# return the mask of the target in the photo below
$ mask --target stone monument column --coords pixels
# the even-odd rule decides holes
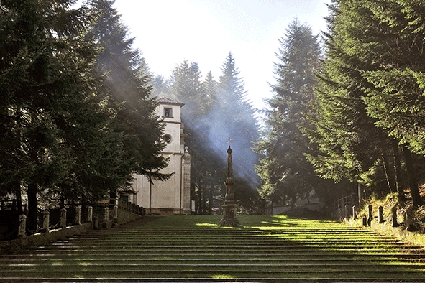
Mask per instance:
[[[233,187],[234,183],[233,179],[232,160],[232,150],[229,144],[229,148],[227,149],[228,157],[227,176],[225,184],[226,184],[226,194],[225,198],[224,205],[222,205],[223,213],[223,217],[220,222],[220,226],[228,226],[235,227],[239,225],[239,221],[236,217],[236,213],[237,205],[235,204],[234,191]]]
[[[185,153],[183,157],[183,164],[182,162],[183,172],[183,190],[182,195],[183,193],[182,200],[183,214],[191,214],[191,200],[190,196],[191,176],[191,156],[187,150],[187,148],[186,147],[185,152]]]

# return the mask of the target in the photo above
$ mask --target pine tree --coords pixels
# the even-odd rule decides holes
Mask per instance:
[[[392,23],[404,19],[400,10],[393,10],[399,5],[392,1],[336,1],[330,6],[331,14],[328,19],[329,31],[326,37],[327,50],[324,71],[320,76],[320,86],[318,92],[318,103],[316,124],[316,133],[312,137],[317,143],[322,154],[310,159],[321,174],[336,180],[345,177],[353,181],[362,183],[370,187],[376,187],[381,167],[388,173],[390,168],[387,157],[392,155],[398,157],[399,151],[395,144],[407,144],[390,130],[395,124],[383,119],[403,108],[400,104],[396,107],[390,103],[394,97],[387,96],[383,85],[373,85],[377,82],[382,84],[390,83],[393,91],[401,88],[396,81],[401,80],[403,85],[411,85],[411,81],[399,72],[397,76],[383,75],[385,69],[392,71],[400,62],[393,60],[394,55],[402,61],[406,61],[404,47],[408,47],[412,42],[406,44],[399,36],[399,31],[391,30]],[[398,180],[388,181],[389,184],[402,184],[399,161],[396,157],[393,162],[394,174],[386,174],[387,178],[398,176]],[[411,168],[409,162],[410,151],[405,147],[404,152],[406,168]],[[411,182],[412,195],[418,196],[417,185]],[[403,193],[403,188],[398,186],[399,195]],[[407,174],[412,177],[412,170],[408,169]],[[400,130],[404,125],[400,119]],[[419,201],[417,196],[414,203]]]
[[[150,94],[152,90],[151,77],[145,62],[140,56],[140,52],[132,47],[134,38],[129,38],[127,28],[122,24],[120,16],[112,6],[115,1],[105,0],[93,0],[89,2],[96,10],[102,12],[90,34],[95,37],[104,49],[98,57],[96,67],[100,74],[104,74],[106,80],[102,92],[102,96],[115,110],[114,118],[110,125],[112,136],[117,138],[115,145],[119,147],[115,149],[113,143],[108,143],[111,147],[111,153],[105,152],[105,154],[112,154],[111,159],[117,158],[107,171],[116,177],[114,182],[109,182],[110,190],[115,190],[120,186],[126,187],[132,179],[132,174],[137,173],[143,175],[148,175],[154,179],[165,180],[170,176],[158,171],[166,166],[166,159],[159,154],[165,145],[162,141],[162,126],[155,113],[157,104]]]
[[[0,168],[1,186],[14,188],[19,201],[21,186],[26,188],[28,203],[28,212],[27,229],[31,233],[37,230],[37,198],[41,192],[51,192],[58,191],[57,186],[60,180],[68,176],[75,161],[71,153],[71,148],[79,145],[67,143],[67,133],[63,123],[72,120],[75,124],[78,115],[91,116],[96,110],[91,108],[92,104],[91,96],[97,84],[97,80],[92,74],[92,63],[98,51],[94,43],[84,39],[84,35],[93,17],[90,10],[84,6],[77,10],[71,8],[73,1],[56,1],[3,1],[0,21],[2,38],[8,38],[0,44],[1,60],[0,88],[1,96],[5,98],[2,102],[2,126],[5,131],[0,141],[2,161]],[[13,140],[14,145],[6,145]],[[91,127],[89,123],[82,127]]]
[[[255,115],[255,111],[251,104],[247,99],[244,87],[243,79],[239,77],[239,71],[235,64],[234,55],[230,52],[222,66],[222,73],[219,79],[217,87],[217,95],[215,103],[212,108],[213,117],[209,117],[212,124],[210,132],[210,138],[216,142],[215,148],[220,148],[224,147],[226,141],[230,137],[232,141],[233,155],[235,174],[242,178],[246,179],[253,186],[250,188],[255,188],[257,181],[254,165],[258,162],[258,155],[252,151],[253,143],[257,141],[259,137],[258,130],[258,124]]]
[[[204,105],[207,105],[207,98],[204,94],[202,82],[202,75],[198,65],[196,62],[189,62],[186,59],[173,70],[171,90],[172,94],[176,99],[185,103],[185,107],[182,108],[182,117],[184,124],[192,128],[194,125],[201,116],[205,115]]]
[[[207,213],[211,213],[211,209],[214,207],[213,203],[215,198],[221,194],[222,181],[220,177],[224,165],[222,161],[210,147],[209,136],[209,123],[207,117],[210,115],[208,106],[212,104],[211,97],[214,97],[215,90],[214,87],[215,82],[211,75],[208,82],[209,84],[209,96],[206,91],[205,84],[201,79],[201,72],[197,63],[185,60],[173,70],[170,89],[173,97],[185,104],[182,108],[182,121],[184,125],[184,131],[186,136],[185,141],[188,146],[192,159],[192,170],[191,174],[192,182],[192,198],[196,203],[196,211],[203,214]]]
[[[382,1],[367,1],[363,3],[364,13],[374,25],[361,38],[354,33],[353,38],[360,48],[364,48],[367,52],[360,52],[368,62],[372,62],[370,68],[360,68],[363,76],[371,85],[365,89],[366,94],[364,98],[367,108],[368,115],[376,119],[376,125],[388,131],[388,135],[397,139],[403,148],[408,178],[408,184],[411,189],[411,195],[415,206],[422,204],[418,189],[419,177],[415,168],[414,159],[412,151],[422,155],[425,151],[424,143],[425,139],[425,113],[423,109],[425,102],[423,95],[425,87],[424,82],[424,44],[425,30],[423,26],[425,18],[421,13],[425,10],[425,4],[414,1]],[[424,164],[425,160],[421,158],[420,162]]]
[[[174,69],[171,86],[172,96],[185,104],[182,110],[182,120],[185,126],[186,139],[192,158],[192,169],[193,197],[197,202],[197,211],[204,214],[212,207],[212,203],[215,202],[214,206],[221,205],[215,200],[224,196],[223,176],[225,176],[225,169],[226,146],[225,141],[229,138],[231,129],[236,129],[247,132],[251,128],[256,126],[256,121],[250,120],[249,115],[253,115],[254,111],[250,105],[243,101],[244,93],[242,81],[237,77],[238,73],[234,66],[233,58],[228,70],[230,75],[222,75],[222,82],[216,83],[210,71],[202,82],[201,73],[197,63],[184,61]],[[255,199],[247,189],[255,186],[250,178],[245,175],[235,183],[240,184],[249,184],[249,186],[239,186],[236,193],[242,202],[241,205],[245,207],[252,207]],[[247,136],[245,132],[238,142],[246,138],[243,146],[250,150],[252,138]],[[230,91],[229,95],[219,98],[219,91],[225,94]],[[247,152],[239,152],[240,156],[248,157]],[[225,103],[219,103],[226,99],[230,99]],[[211,205],[206,208],[208,201]],[[226,105],[226,109],[222,109],[223,105]],[[240,132],[234,131],[232,135]],[[250,160],[252,166],[254,161]],[[255,190],[252,191],[255,196]]]
[[[211,72],[212,71],[209,71],[206,76],[203,82],[202,83],[202,89],[204,92],[204,97],[205,97],[204,101],[204,105],[203,109],[204,113],[210,113],[212,109],[214,101],[216,101],[217,97],[217,83],[214,78]]]
[[[280,46],[277,56],[278,61],[275,65],[276,84],[272,85],[274,95],[268,102],[270,108],[266,112],[266,126],[264,135],[256,145],[257,152],[264,155],[257,170],[263,182],[261,190],[262,197],[268,197],[275,200],[281,200],[285,202],[288,197],[294,204],[297,197],[303,196],[311,192],[313,188],[318,189],[319,181],[312,167],[306,159],[305,154],[310,153],[310,142],[304,135],[302,131],[310,127],[306,118],[310,115],[311,105],[314,101],[314,93],[313,89],[316,85],[315,71],[319,68],[320,49],[318,37],[313,35],[310,27],[300,24],[296,18],[288,27],[285,36],[279,40]]]

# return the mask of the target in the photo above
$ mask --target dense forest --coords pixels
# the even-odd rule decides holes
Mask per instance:
[[[41,203],[56,200],[65,200],[89,203],[105,198],[110,192],[129,189],[133,174],[147,175],[156,180],[166,180],[169,176],[160,173],[168,164],[160,154],[165,145],[163,139],[163,126],[155,114],[156,98],[162,96],[172,97],[183,103],[182,114],[188,148],[192,156],[192,197],[199,213],[212,213],[220,204],[224,195],[225,151],[229,144],[233,148],[236,198],[244,213],[262,213],[267,201],[295,205],[297,199],[310,197],[313,191],[330,210],[334,201],[360,188],[369,195],[384,196],[391,192],[397,197],[399,205],[408,203],[415,210],[423,205],[425,175],[425,106],[425,4],[417,0],[334,0],[328,5],[327,30],[321,35],[313,34],[311,27],[295,19],[279,39],[280,46],[276,53],[275,82],[271,84],[272,95],[260,116],[250,102],[237,66],[237,55],[230,52],[223,62],[220,75],[216,80],[210,71],[203,75],[197,62],[179,61],[169,78],[151,72],[141,51],[133,47],[134,41],[113,5],[114,0],[89,0],[78,6],[74,0],[49,1],[45,0],[2,0],[0,4],[0,118],[0,197],[15,197],[19,205],[26,204],[28,211],[27,230],[31,233],[37,230],[36,213]]]
[[[276,83],[272,86],[274,95],[269,101],[269,108],[267,112],[265,133],[256,145],[257,152],[265,154],[257,170],[263,182],[260,189],[261,195],[277,199],[294,198],[314,189],[317,195],[329,203],[337,198],[361,188],[364,196],[381,197],[390,194],[398,200],[398,204],[414,210],[423,208],[424,158],[424,114],[422,105],[425,101],[424,90],[424,74],[425,4],[420,1],[376,0],[362,1],[333,1],[329,6],[329,15],[326,19],[328,29],[323,35],[323,48],[317,35],[313,35],[310,27],[301,24],[296,20],[288,27],[286,35],[280,40],[281,46],[277,54],[278,60],[275,65]],[[419,219],[417,225],[423,225],[424,219]]]

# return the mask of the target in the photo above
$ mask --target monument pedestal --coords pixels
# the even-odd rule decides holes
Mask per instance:
[[[239,221],[236,217],[236,215],[237,205],[233,203],[234,204],[226,204],[222,205],[223,212],[223,217],[220,222],[220,226],[224,226],[235,227],[239,225]]]

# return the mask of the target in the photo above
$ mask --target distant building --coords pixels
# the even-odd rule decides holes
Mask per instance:
[[[160,171],[163,173],[174,173],[169,180],[165,181],[152,180],[154,184],[151,184],[146,176],[140,175],[136,175],[132,186],[135,193],[133,196],[129,195],[129,201],[145,208],[147,213],[172,214],[191,214],[190,187],[191,179],[190,175],[191,167],[191,157],[185,146],[183,129],[184,127],[181,121],[180,110],[184,104],[175,100],[168,98],[158,98],[159,105],[157,111],[158,116],[163,120],[165,126],[164,131],[164,139],[167,145],[161,154],[169,159],[169,166]]]
[[[266,208],[266,214],[271,215],[287,214],[288,212],[299,211],[301,210],[305,212],[316,212],[320,211],[324,204],[321,202],[314,189],[313,188],[306,196],[302,197],[297,197],[294,203],[292,199],[285,198],[285,200],[276,202],[269,201]]]

